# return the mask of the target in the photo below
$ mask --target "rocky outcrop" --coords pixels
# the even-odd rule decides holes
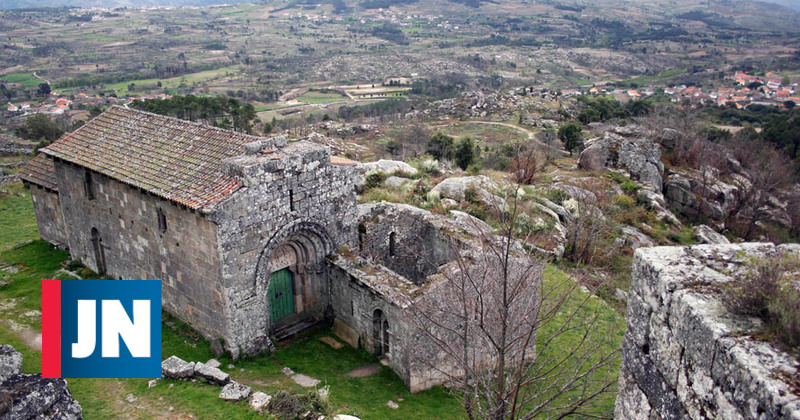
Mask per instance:
[[[42,378],[40,374],[21,374],[22,355],[9,345],[0,345],[0,419],[7,420],[53,419],[77,420],[82,419],[82,409],[79,403],[73,399],[64,379]]]
[[[410,175],[414,175],[418,172],[417,169],[406,163],[401,161],[385,160],[382,159],[375,162],[371,162],[359,164],[357,167],[361,173],[364,173],[372,171],[381,172],[389,174],[396,173],[402,173]]]
[[[742,274],[753,257],[776,256],[786,252],[800,254],[798,245],[778,246],[767,244],[748,243],[735,245],[699,245],[691,247],[659,247],[638,249],[634,256],[632,284],[628,294],[627,319],[628,328],[623,341],[623,358],[615,416],[619,420],[688,419],[800,419],[800,397],[788,382],[800,374],[800,362],[769,344],[751,339],[750,335],[757,321],[730,313],[713,291],[717,285],[729,282],[731,278]]]
[[[715,231],[710,227],[706,225],[698,225],[693,227],[694,233],[697,239],[700,244],[729,244],[730,242],[726,237]]]
[[[0,345],[0,384],[11,377],[20,374],[22,369],[22,354],[15,350],[11,345]]]
[[[735,207],[738,194],[738,187],[734,185],[723,182],[717,178],[717,171],[712,169],[698,170],[685,169],[680,171],[675,171],[667,176],[664,187],[664,196],[668,205],[679,211],[687,217],[694,219],[705,219],[721,228],[724,227],[724,222]]]
[[[661,159],[661,154],[659,145],[643,137],[644,133],[638,129],[623,127],[618,127],[613,131],[607,132],[601,137],[591,139],[586,142],[586,147],[579,157],[579,168],[590,170],[600,170],[606,168],[624,169],[630,174],[631,178],[651,187],[657,192],[661,192],[662,182],[662,176],[664,169]]]
[[[481,175],[476,176],[458,177],[447,178],[438,184],[430,191],[429,196],[437,198],[446,198],[458,201],[477,201],[493,209],[498,209],[503,210],[507,209],[508,205],[504,199],[491,193],[499,189],[498,185],[488,177]],[[474,196],[469,196],[470,192],[474,192]]]
[[[672,224],[676,226],[682,225],[675,215],[670,211],[667,208],[665,197],[661,194],[648,187],[644,187],[637,193],[637,200],[645,205],[646,208],[655,212],[657,216],[658,220]]]

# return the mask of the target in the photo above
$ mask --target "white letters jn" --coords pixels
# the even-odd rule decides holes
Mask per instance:
[[[119,356],[119,336],[123,339],[133,357],[150,357],[150,300],[133,300],[133,322],[128,316],[119,300],[102,300],[102,357],[114,358]],[[78,343],[72,343],[72,358],[86,358],[94,353],[96,342],[96,300],[78,300]]]

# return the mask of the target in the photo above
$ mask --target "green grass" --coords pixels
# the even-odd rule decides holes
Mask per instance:
[[[338,101],[349,99],[347,97],[335,92],[327,92],[327,93],[316,91],[310,91],[296,98],[300,102],[316,104]]]
[[[457,123],[444,128],[440,130],[445,134],[458,138],[465,137],[470,137],[474,139],[490,143],[502,144],[508,142],[520,141],[528,138],[527,134],[523,131],[506,126],[491,124],[484,124],[472,122],[467,122],[463,123]]]
[[[4,76],[0,76],[0,80],[4,80],[8,83],[19,83],[22,87],[27,88],[37,87],[39,84],[44,83],[42,80],[36,78],[30,73],[24,72],[19,73],[11,73]]]
[[[330,401],[335,412],[355,415],[364,419],[459,419],[465,417],[459,399],[440,386],[417,394],[411,394],[396,374],[383,365],[375,376],[364,378],[350,378],[344,374],[357,367],[377,362],[376,357],[364,351],[346,347],[336,350],[319,341],[319,337],[332,335],[329,329],[312,332],[274,353],[235,361],[225,356],[220,359],[222,366],[235,380],[272,395],[281,390],[299,393],[307,392],[280,371],[284,366],[321,380],[321,385],[330,388]],[[244,402],[232,403],[218,399],[219,388],[199,382],[161,380],[154,388],[148,388],[146,379],[68,379],[70,390],[83,407],[84,417],[90,419],[187,417],[248,419],[258,417]],[[0,277],[6,284],[0,289],[0,325],[0,342],[11,344],[24,354],[23,370],[28,373],[41,372],[41,352],[31,348],[20,332],[13,329],[15,325],[37,332],[41,331],[41,318],[31,311],[41,311],[41,280],[54,278],[67,279],[67,275],[60,273],[61,263],[69,257],[40,239],[14,248],[20,237],[5,233],[0,238],[0,246],[7,248],[0,253],[1,267],[11,266],[17,272],[0,271]],[[205,361],[212,357],[208,342],[182,322],[165,313],[162,326],[162,355],[166,358],[173,354],[190,361]],[[0,207],[3,211],[3,222],[9,225],[29,225],[19,233],[28,238],[36,236],[35,222],[27,191],[18,186],[12,186],[11,192],[0,196]],[[581,309],[581,318],[599,313],[601,324],[598,332],[605,341],[601,353],[619,348],[625,326],[622,317],[598,299],[590,299],[588,305]],[[566,273],[548,265],[545,275],[545,287],[565,287]],[[560,354],[575,340],[579,332],[559,338],[545,353],[545,357]],[[605,415],[613,414],[614,395],[607,395],[593,402],[591,407],[594,412]],[[573,308],[586,294],[578,291],[567,306]],[[556,325],[551,323],[542,329],[539,338],[543,339]],[[401,408],[393,411],[385,404],[390,400],[397,402]],[[139,399],[132,405],[123,399],[130,393]],[[608,372],[597,373],[615,375],[618,368],[615,364]]]
[[[33,240],[39,237],[38,228],[35,218],[33,216],[33,205],[30,194],[22,185],[17,183],[4,186],[0,193],[0,236],[0,251],[6,250],[18,243]]]
[[[578,314],[576,323],[597,315],[597,326],[588,336],[588,341],[598,344],[597,350],[582,364],[582,371],[598,362],[601,356],[611,353],[621,348],[622,341],[626,326],[624,317],[609,306],[601,299],[592,297],[586,300],[587,294],[579,289],[574,289],[573,294],[556,317],[541,327],[538,337],[539,347],[544,340],[552,336],[555,330],[565,323],[568,315],[575,312]],[[557,359],[564,353],[572,349],[586,329],[578,327],[568,333],[559,335],[548,348],[543,349],[539,357],[545,359]],[[543,291],[556,290],[560,293],[567,293],[572,283],[568,278],[568,274],[551,265],[547,265],[544,275]],[[584,411],[600,416],[613,417],[616,397],[616,387],[612,392],[603,394],[589,403]],[[592,379],[599,381],[616,378],[618,373],[621,360],[619,354],[607,368],[592,375]],[[561,395],[554,402],[554,406],[578,395],[578,391]]]
[[[667,81],[672,78],[679,75],[686,73],[688,69],[684,68],[682,69],[677,69],[667,70],[657,75],[653,76],[640,76],[623,80],[620,82],[628,84],[633,83],[639,84],[637,85],[642,86],[650,85]]]
[[[107,85],[104,88],[114,90],[120,96],[140,94],[139,89],[132,92],[128,90],[129,85],[133,84],[148,89],[155,89],[159,80],[163,85],[157,90],[161,91],[165,89],[176,89],[182,85],[186,86],[190,86],[195,83],[200,83],[205,82],[222,77],[229,73],[235,73],[239,71],[238,67],[232,66],[217,69],[188,74],[177,77],[162,79],[144,79],[134,80]]]

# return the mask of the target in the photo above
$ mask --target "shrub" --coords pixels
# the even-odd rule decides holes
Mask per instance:
[[[464,198],[466,202],[473,203],[479,203],[479,193],[478,188],[473,184],[469,184],[466,188],[464,192]]]
[[[375,172],[368,172],[366,175],[366,181],[365,188],[370,189],[375,188],[381,185],[386,178],[385,174],[381,172],[373,171]]]
[[[274,396],[269,405],[269,411],[281,420],[292,420],[306,418],[318,418],[321,416],[326,416],[330,414],[331,409],[326,397],[321,397],[317,391],[311,391],[305,394],[291,394],[286,391],[280,391]]]
[[[765,329],[768,336],[790,347],[800,347],[800,291],[797,284],[798,270],[800,270],[800,258],[788,257],[774,258],[755,261],[751,272],[732,281],[724,290],[724,303],[728,310],[735,313],[758,317],[765,321]]]
[[[570,197],[565,190],[555,188],[557,189],[551,189],[547,190],[546,194],[546,198],[554,203],[559,205],[563,205],[564,201]]]
[[[475,145],[474,141],[470,138],[463,138],[458,144],[455,149],[454,154],[454,158],[458,166],[463,170],[465,170],[472,164],[476,157],[475,150]]]
[[[631,195],[635,195],[641,188],[641,186],[632,180],[631,179],[627,179],[622,183],[620,185],[621,189],[627,194]]]
[[[626,210],[632,208],[635,204],[634,199],[626,195],[621,194],[613,196],[613,203],[622,210]]]
[[[439,174],[441,170],[441,166],[438,160],[434,159],[426,159],[419,162],[417,166],[420,171],[424,173],[434,175]]]

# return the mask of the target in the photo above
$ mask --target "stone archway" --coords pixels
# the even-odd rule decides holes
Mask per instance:
[[[321,319],[329,301],[325,263],[326,256],[331,252],[332,244],[328,234],[322,226],[309,222],[298,222],[287,226],[270,239],[259,259],[254,286],[256,294],[265,297],[267,324],[267,329],[272,330],[283,324],[297,321],[301,319]]]

